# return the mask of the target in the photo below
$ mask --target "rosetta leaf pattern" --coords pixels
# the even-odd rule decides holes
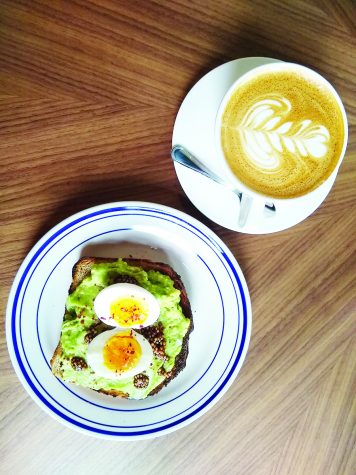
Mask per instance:
[[[248,109],[241,123],[237,128],[240,135],[243,147],[251,161],[258,167],[269,171],[278,168],[281,164],[282,156],[287,153],[291,155],[303,165],[306,158],[319,159],[326,154],[330,135],[326,127],[314,123],[308,119],[297,121],[289,120],[292,107],[290,102],[284,97],[277,95],[270,95],[262,98]]]

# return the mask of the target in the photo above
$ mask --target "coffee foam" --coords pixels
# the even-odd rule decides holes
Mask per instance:
[[[237,87],[226,107],[222,117],[221,139],[225,157],[233,173],[244,183],[257,191],[272,197],[288,198],[302,195],[320,185],[331,173],[337,164],[343,144],[344,128],[340,109],[333,95],[324,85],[293,71],[267,72]]]

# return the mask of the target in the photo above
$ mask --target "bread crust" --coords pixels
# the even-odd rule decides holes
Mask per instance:
[[[180,352],[176,357],[174,366],[166,375],[164,380],[147,395],[150,396],[156,394],[162,389],[185,368],[189,350],[188,347],[189,336],[193,329],[193,318],[190,304],[186,290],[180,276],[167,264],[160,262],[154,262],[147,259],[128,258],[121,259],[131,266],[140,267],[146,271],[152,270],[157,271],[170,277],[174,283],[174,287],[180,291],[181,306],[184,316],[190,320],[190,325],[186,334],[183,339],[182,348]],[[114,258],[89,257],[82,257],[74,266],[72,270],[72,281],[69,290],[69,295],[75,290],[85,277],[90,274],[92,266],[96,264],[114,262],[118,260]],[[61,343],[59,342],[50,361],[51,368],[54,375],[61,378],[61,371],[60,364],[62,352]],[[118,390],[113,389],[107,390],[101,388],[98,392],[116,397],[129,398],[128,394]]]

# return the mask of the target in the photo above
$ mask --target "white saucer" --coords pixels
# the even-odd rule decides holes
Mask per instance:
[[[226,228],[236,231],[253,234],[262,234],[280,231],[288,228],[302,221],[315,211],[327,196],[336,177],[336,172],[333,179],[328,180],[315,192],[311,196],[301,197],[297,203],[286,202],[278,203],[277,212],[271,216],[264,216],[263,212],[251,212],[243,229],[238,226],[239,200],[232,192],[178,163],[174,163],[177,175],[183,190],[194,205],[204,214],[213,221]],[[217,173],[222,174],[215,156],[214,129],[216,113],[224,95],[236,79],[248,71],[258,66],[273,62],[279,62],[275,58],[251,57],[238,59],[222,65],[211,71],[198,81],[185,97],[177,115],[174,127],[172,141],[173,145],[179,144],[184,146],[201,161]]]

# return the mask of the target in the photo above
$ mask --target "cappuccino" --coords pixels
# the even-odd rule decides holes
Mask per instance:
[[[335,168],[342,153],[345,135],[345,127],[340,107],[333,94],[323,82],[298,70],[279,70],[265,72],[238,85],[230,97],[222,115],[221,126],[221,145],[226,162],[236,178],[253,190],[264,195],[276,198],[292,198],[301,196],[315,189],[327,179]]]

